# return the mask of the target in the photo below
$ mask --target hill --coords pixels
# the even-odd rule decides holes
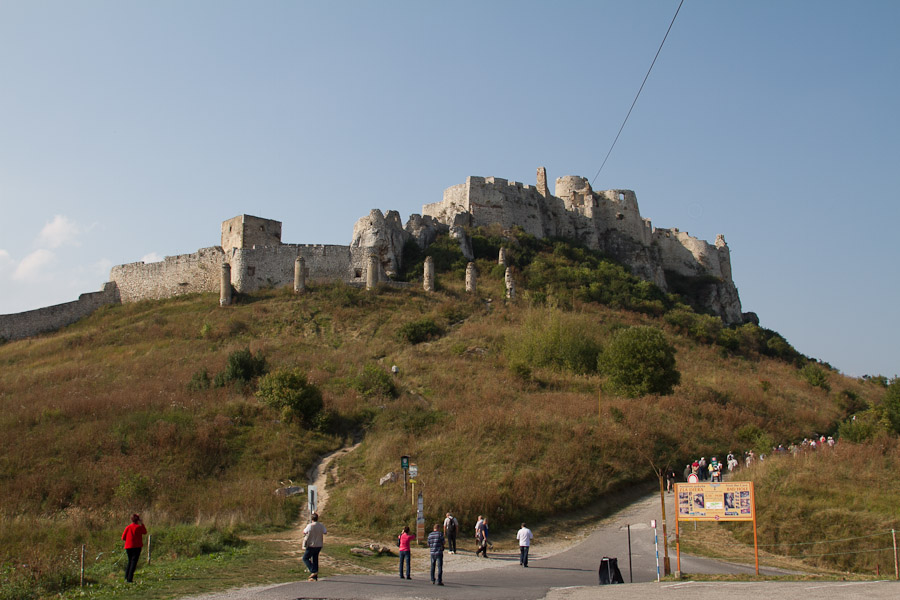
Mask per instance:
[[[466,264],[453,240],[445,238],[427,248],[438,268],[438,293],[382,287],[372,293],[341,284],[317,286],[299,297],[282,288],[239,297],[235,306],[220,308],[211,293],[106,307],[60,333],[0,345],[0,553],[6,598],[51,593],[77,583],[77,570],[68,557],[83,543],[109,554],[94,565],[90,580],[109,585],[120,576],[114,561],[119,535],[131,511],[139,511],[156,534],[163,561],[242,547],[245,534],[287,527],[297,518],[303,500],[277,498],[272,491],[284,480],[302,481],[317,456],[360,438],[362,446],[342,462],[339,481],[333,481],[327,521],[345,530],[381,535],[415,519],[411,504],[398,484],[379,486],[380,476],[398,469],[401,454],[418,463],[429,521],[452,509],[464,524],[483,513],[491,515],[496,529],[574,509],[653,477],[653,469],[695,457],[754,447],[765,453],[774,444],[835,431],[849,415],[882,404],[886,389],[878,382],[851,379],[797,353],[780,335],[751,324],[727,328],[718,317],[696,313],[677,296],[665,294],[594,251],[559,240],[537,240],[521,233],[480,230],[471,235],[480,274],[478,294],[465,294],[462,275]],[[680,382],[669,395],[628,398],[612,394],[611,376],[598,370],[598,359],[620,331],[636,326],[658,329],[674,349]],[[508,247],[521,293],[515,301],[504,300],[503,269],[494,263],[500,243]],[[408,280],[420,273],[421,255],[408,257]],[[321,405],[304,403],[320,393]]]

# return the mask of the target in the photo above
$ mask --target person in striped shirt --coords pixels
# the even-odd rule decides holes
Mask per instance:
[[[427,541],[430,550],[431,568],[430,572],[432,584],[443,586],[442,578],[443,564],[443,555],[445,539],[443,534],[440,530],[440,523],[434,523],[433,530],[428,536]],[[437,579],[434,575],[437,567]]]

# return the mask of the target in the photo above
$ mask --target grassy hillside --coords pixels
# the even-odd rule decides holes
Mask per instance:
[[[319,285],[300,297],[280,289],[240,298],[234,306],[219,309],[215,295],[199,295],[106,308],[56,334],[0,345],[0,555],[3,597],[20,597],[25,589],[47,594],[78,581],[71,555],[83,543],[103,551],[89,576],[104,585],[118,578],[118,537],[131,512],[140,511],[158,539],[161,561],[240,549],[245,534],[286,527],[297,518],[300,501],[277,499],[273,493],[280,480],[302,481],[316,457],[360,437],[363,445],[342,463],[328,509],[327,522],[345,530],[380,535],[414,519],[411,503],[397,483],[379,487],[379,477],[399,467],[399,456],[408,454],[417,462],[429,521],[451,509],[467,525],[478,514],[490,514],[497,529],[593,503],[599,497],[648,478],[666,462],[795,440],[817,433],[831,433],[848,414],[882,403],[884,386],[842,376],[797,354],[780,335],[751,325],[728,329],[717,318],[700,314],[596,254],[567,244],[483,231],[474,237],[480,275],[478,295],[466,295],[462,288],[463,259],[450,239],[429,248],[439,268],[438,293],[383,288],[371,293],[341,285]],[[621,398],[603,390],[608,377],[597,370],[597,356],[619,330],[638,324],[659,328],[674,347],[681,382],[671,395]],[[320,391],[325,410],[310,416],[268,404],[256,396],[258,379],[228,381],[229,359],[247,348],[272,374],[297,368]],[[500,243],[508,244],[522,292],[514,303],[503,299],[502,269],[491,262]]]

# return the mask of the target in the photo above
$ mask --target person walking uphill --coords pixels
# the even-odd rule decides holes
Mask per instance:
[[[411,550],[410,541],[417,538],[415,534],[410,534],[410,530],[409,526],[404,526],[403,530],[398,537],[399,555],[400,559],[399,568],[399,572],[400,578],[404,578],[404,561],[406,565],[406,579],[411,579],[410,574]]]
[[[447,513],[443,526],[445,538],[447,543],[448,551],[451,555],[456,553],[456,541],[459,525],[458,521],[451,513]]]
[[[489,529],[488,526],[488,520],[479,516],[479,520],[476,525],[476,550],[475,555],[482,554],[484,558],[487,558],[488,540]]]
[[[517,537],[520,549],[520,565],[527,568],[528,566],[528,555],[530,548],[531,542],[534,536],[531,530],[527,528],[525,523],[521,523],[521,528],[517,533]]]
[[[311,522],[303,529],[304,537],[304,544],[305,552],[302,559],[310,573],[309,581],[317,581],[319,568],[319,555],[324,543],[324,536],[327,532],[325,526],[318,521],[319,517],[317,513],[312,513],[311,518]]]
[[[133,578],[142,548],[143,544],[143,535],[147,534],[147,530],[138,514],[133,514],[131,518],[132,523],[127,526],[123,532],[122,537],[127,557],[127,562],[125,574],[125,581],[130,583],[133,582]]]
[[[430,573],[431,579],[431,583],[443,586],[442,577],[444,544],[445,540],[439,524],[435,523],[432,530],[427,539],[430,552],[430,560],[431,568]],[[435,576],[437,567],[437,579]]]

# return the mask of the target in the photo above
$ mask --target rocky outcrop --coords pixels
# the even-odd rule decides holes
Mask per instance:
[[[386,216],[379,209],[373,209],[368,216],[359,219],[354,226],[351,248],[364,248],[376,256],[384,272],[389,276],[394,276],[399,273],[401,267],[403,246],[411,236],[403,227],[398,211],[388,211]]]

